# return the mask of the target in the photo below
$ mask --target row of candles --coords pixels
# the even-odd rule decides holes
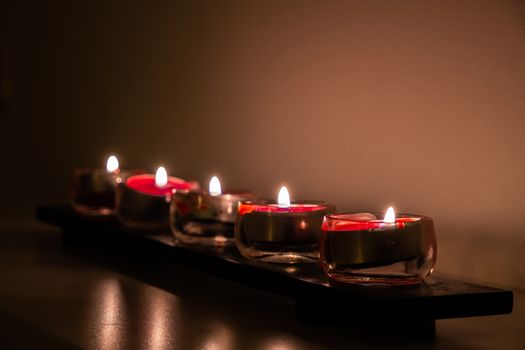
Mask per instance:
[[[74,208],[83,215],[116,215],[123,225],[146,233],[161,230],[171,230],[179,245],[209,245],[222,246],[234,243],[242,255],[248,258],[270,263],[289,264],[319,262],[331,281],[349,283],[382,284],[418,284],[431,273],[436,261],[436,242],[433,220],[427,216],[395,213],[391,206],[384,215],[377,213],[336,213],[335,206],[325,201],[291,201],[287,188],[283,186],[280,190],[276,201],[261,199],[252,191],[223,190],[219,179],[214,176],[210,181],[208,190],[202,190],[197,182],[193,182],[170,176],[163,167],[159,167],[154,175],[138,170],[121,170],[116,156],[107,158],[106,169],[75,169],[71,189],[71,197]]]

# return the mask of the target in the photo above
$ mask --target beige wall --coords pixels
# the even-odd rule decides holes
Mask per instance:
[[[383,209],[392,204],[400,211],[426,214],[435,217],[439,242],[438,272],[473,280],[523,288],[525,279],[525,157],[525,5],[519,1],[383,1],[211,1],[141,5],[128,2],[23,2],[7,6],[9,25],[6,34],[10,67],[7,71],[13,96],[1,120],[4,179],[8,184],[3,205],[26,204],[65,199],[67,181],[72,166],[101,164],[107,152],[118,152],[124,164],[153,168],[161,161],[176,175],[204,180],[218,173],[226,186],[249,187],[273,197],[282,183],[288,184],[294,197],[332,200],[341,210]]]

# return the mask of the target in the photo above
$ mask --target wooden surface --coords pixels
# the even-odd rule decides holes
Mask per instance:
[[[94,248],[118,251],[125,250],[127,254],[142,259],[160,259],[168,261],[238,283],[295,300],[297,315],[307,321],[327,321],[386,320],[391,319],[424,320],[502,314],[512,312],[513,295],[511,291],[499,289],[447,279],[431,279],[426,283],[418,286],[378,287],[345,285],[331,286],[317,264],[311,264],[286,267],[251,261],[240,256],[234,246],[220,251],[214,248],[197,246],[176,246],[170,233],[144,234],[123,228],[115,219],[109,218],[98,219],[85,217],[77,214],[67,206],[42,206],[37,209],[37,216],[39,220],[61,227],[64,231],[66,240],[71,243],[80,242],[92,244]]]

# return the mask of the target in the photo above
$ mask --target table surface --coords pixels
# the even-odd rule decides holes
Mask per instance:
[[[371,328],[354,328],[346,326],[307,325],[295,321],[293,313],[293,305],[290,300],[175,266],[162,266],[158,263],[145,261],[122,261],[105,252],[63,245],[60,230],[51,227],[37,224],[26,217],[23,222],[0,225],[0,348],[47,348],[60,349],[79,348],[112,349],[143,348],[164,349],[168,348],[217,350],[222,349],[318,349],[377,348],[393,347],[409,349],[525,349],[525,292],[515,291],[514,313],[508,315],[442,320],[437,320],[437,334],[435,340],[419,340],[415,338],[378,334]]]

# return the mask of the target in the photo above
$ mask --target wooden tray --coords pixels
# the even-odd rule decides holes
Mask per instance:
[[[513,302],[513,293],[509,290],[505,290],[449,279],[434,278],[421,285],[411,286],[384,286],[331,285],[318,264],[286,266],[257,262],[242,257],[234,246],[220,250],[213,247],[191,245],[176,245],[171,233],[144,233],[125,228],[114,218],[98,218],[79,215],[70,206],[38,206],[36,213],[40,221],[60,227],[68,239],[86,239],[94,242],[98,245],[112,245],[117,244],[138,255],[146,254],[151,258],[160,257],[192,269],[248,286],[293,299],[296,306],[296,313],[299,319],[311,322],[336,320],[386,322],[402,319],[409,320],[413,323],[429,323],[433,325],[436,319],[506,314],[512,312]]]

